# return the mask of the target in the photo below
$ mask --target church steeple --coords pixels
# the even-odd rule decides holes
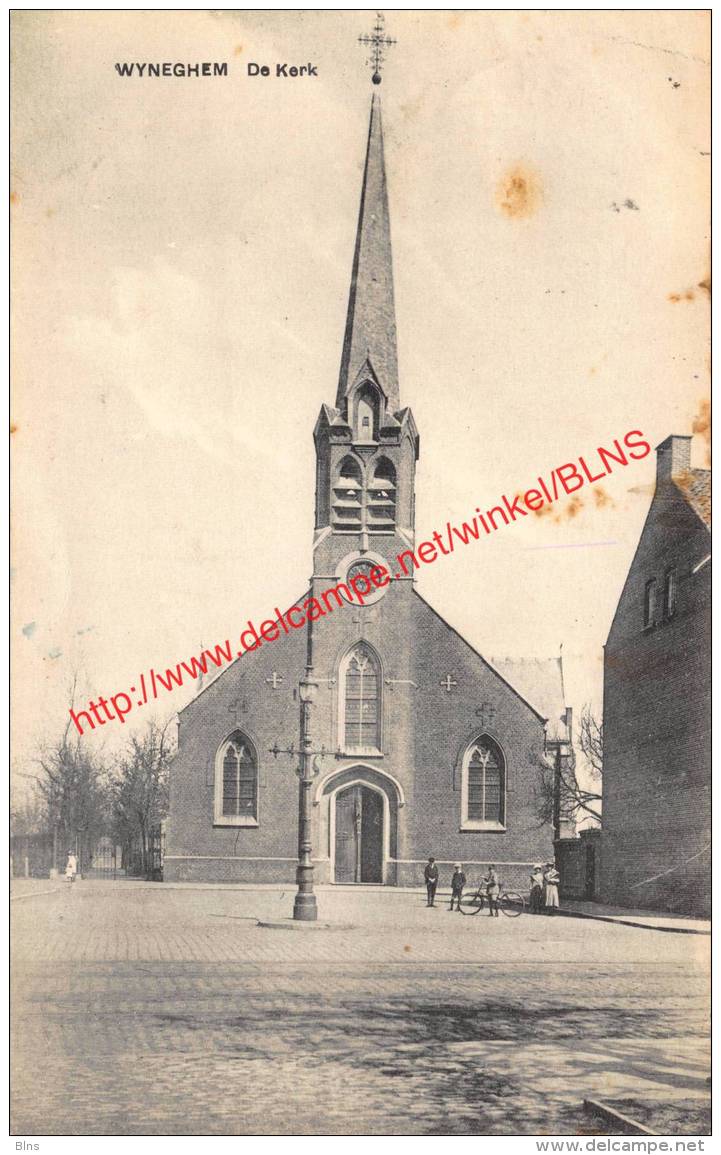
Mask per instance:
[[[339,410],[346,411],[348,396],[363,378],[374,380],[385,395],[387,413],[393,413],[400,408],[390,226],[382,131],[380,97],[374,93],[371,105],[370,120],[348,309],[336,404]]]
[[[420,440],[410,408],[400,409],[390,227],[379,95],[372,99],[348,309],[335,408],[323,404],[314,431],[317,458],[314,576],[342,575],[360,558],[377,562],[387,553],[395,555],[412,543],[414,530],[414,475]],[[385,35],[380,15],[371,34],[358,40],[371,48],[372,84],[380,84],[385,47],[396,42]]]

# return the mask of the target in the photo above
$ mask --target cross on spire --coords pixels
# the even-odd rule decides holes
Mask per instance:
[[[395,44],[396,40],[385,35],[385,19],[383,14],[379,12],[376,15],[376,21],[371,34],[364,35],[357,38],[359,43],[370,47],[370,54],[367,62],[373,70],[372,79],[373,84],[377,85],[381,83],[381,70],[385,61],[386,48]]]

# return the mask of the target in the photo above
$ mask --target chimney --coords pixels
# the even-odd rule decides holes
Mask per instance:
[[[671,435],[664,440],[656,449],[657,455],[657,465],[656,478],[657,484],[670,479],[687,473],[690,467],[691,436]]]

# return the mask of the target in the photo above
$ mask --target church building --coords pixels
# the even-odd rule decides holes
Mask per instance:
[[[420,439],[411,409],[401,402],[397,357],[390,227],[379,95],[373,94],[345,333],[335,403],[322,403],[314,432],[317,459],[313,578],[295,605],[301,607],[330,588],[384,566],[394,579],[368,593],[363,606],[354,603],[315,616],[301,629],[277,631],[278,639],[244,653],[179,713],[179,750],[172,767],[164,877],[169,880],[291,882],[295,877],[298,843],[298,757],[273,756],[272,747],[299,747],[299,683],[308,667],[319,687],[309,715],[312,749],[329,751],[313,760],[311,839],[316,883],[419,885],[429,854],[439,862],[441,885],[448,884],[454,861],[463,862],[470,881],[480,877],[489,863],[497,864],[504,886],[525,889],[531,864],[553,858],[554,828],[539,824],[539,759],[555,760],[570,753],[570,712],[564,705],[560,661],[519,664],[520,682],[514,679],[512,662],[496,667],[468,643],[419,595],[412,570],[398,573],[397,557],[414,546],[415,511],[414,482]]]

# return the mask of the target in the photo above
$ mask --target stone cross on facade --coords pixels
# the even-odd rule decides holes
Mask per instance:
[[[493,727],[495,722],[496,710],[490,703],[484,702],[475,712],[480,719],[483,728],[489,727]]]
[[[444,679],[441,680],[440,686],[450,693],[453,687],[457,685],[457,682],[453,678],[451,674],[447,674]]]
[[[284,679],[282,675],[280,675],[275,671],[273,671],[271,677],[264,679],[267,683],[271,684],[274,690],[280,687]]]
[[[227,708],[229,713],[231,714],[236,722],[238,721],[238,715],[247,710],[247,701],[243,699],[238,698],[230,702]]]

